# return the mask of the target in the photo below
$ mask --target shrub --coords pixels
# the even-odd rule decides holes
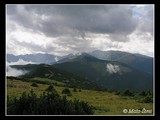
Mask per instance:
[[[81,89],[79,89],[79,92],[81,92]]]
[[[36,83],[32,83],[31,86],[35,87],[39,87],[38,86]]]
[[[52,86],[54,85],[49,85],[48,88],[47,87],[45,91],[49,92],[53,92],[57,94],[58,94],[54,87]]]
[[[120,92],[117,91],[115,94],[116,95],[120,95]]]
[[[122,94],[122,95],[127,96],[134,96],[134,94],[127,89],[128,90],[125,90]]]
[[[150,90],[146,92],[146,96],[147,95],[153,96],[153,92],[151,92]]]
[[[53,91],[54,89],[53,85],[49,85],[47,89],[44,91]]]
[[[62,94],[70,94],[71,93],[69,89],[67,88],[66,88],[62,90]]]
[[[150,95],[148,95],[146,96],[139,101],[142,103],[153,103],[153,97]]]
[[[62,90],[62,94],[66,94],[68,96],[72,96],[72,94],[68,88],[66,88]]]
[[[141,96],[141,100],[140,98],[139,102],[144,103],[153,103],[153,93],[149,90],[150,91],[145,91],[147,92],[143,91],[139,94]]]
[[[27,94],[25,91],[22,95],[21,95],[19,99],[15,98],[11,100],[8,97],[7,102],[7,114],[10,115],[86,115],[93,114],[94,112],[94,110],[92,106],[85,102],[75,99],[74,101],[68,100],[67,100],[65,96],[62,97],[57,94],[56,94],[53,92],[45,92],[38,97],[37,96],[32,90],[31,92]]]
[[[146,96],[146,92],[145,91],[141,91],[143,92],[139,93],[140,96]]]
[[[74,87],[73,92],[77,92],[77,89],[75,88]]]

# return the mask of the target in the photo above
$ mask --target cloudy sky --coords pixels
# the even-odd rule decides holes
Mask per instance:
[[[154,30],[153,26],[154,18],[154,6],[152,5],[109,5],[110,4],[102,5],[38,5],[17,4],[10,5],[9,3],[6,7],[6,45],[7,53],[18,55],[22,54],[41,53],[46,53],[58,55],[65,55],[71,53],[83,52],[87,52],[95,50],[101,50],[105,51],[110,50],[117,50],[130,52],[135,53],[139,53],[150,56],[154,55]]]

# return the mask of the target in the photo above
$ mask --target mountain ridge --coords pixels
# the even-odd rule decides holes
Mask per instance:
[[[89,53],[89,54],[96,57],[100,59],[113,61],[117,61],[123,63],[124,63],[132,67],[137,69],[138,70],[151,74],[154,74],[152,73],[153,71],[153,58],[151,57],[139,54],[135,53],[137,54],[127,53],[129,52],[115,51],[101,51],[97,50],[95,51]]]
[[[104,60],[115,61],[123,63],[129,65],[129,66],[146,73],[153,74],[153,58],[151,57],[136,53],[135,54],[121,51],[113,51],[115,50],[105,51],[96,50],[91,52],[85,53],[74,54],[70,54],[63,56],[58,56],[50,54],[41,54],[43,53],[34,54],[20,55],[16,56],[11,54],[7,54],[7,62],[12,63],[12,62],[16,62],[20,60],[36,63],[41,64],[42,63],[48,64],[52,64],[63,63],[75,58],[79,56],[84,54],[88,54],[98,59]]]
[[[126,64],[115,61],[101,60],[97,58],[86,53],[82,53],[81,55],[78,55],[74,58],[62,63],[52,64],[53,65],[42,64],[36,65],[32,64],[28,65],[24,65],[18,66],[19,65],[10,66],[17,69],[22,70],[27,70],[31,72],[22,76],[26,77],[30,76],[31,77],[48,77],[45,75],[49,75],[53,79],[63,80],[64,79],[68,81],[72,81],[72,82],[69,83],[72,84],[73,80],[73,78],[76,86],[78,80],[71,77],[73,76],[77,76],[83,79],[87,82],[88,81],[95,83],[105,89],[114,90],[123,90],[128,89],[132,91],[137,91],[148,90],[152,89],[153,79],[151,75],[133,68]],[[62,76],[58,76],[59,73],[56,71],[65,71],[62,73],[67,73]],[[67,78],[64,76],[69,76],[67,75],[72,76]],[[55,73],[54,75],[52,74],[51,76],[51,73]]]
[[[105,88],[114,89],[123,90],[128,88],[132,90],[140,89],[142,90],[151,89],[152,87],[152,79],[151,75],[148,74],[135,69],[125,64],[118,62],[114,61],[100,60],[91,56],[91,57],[85,56],[82,55],[77,58],[70,60],[70,61],[58,64],[54,64],[53,66],[61,70],[67,71],[71,73],[75,74],[87,79],[92,80],[98,84],[104,86]],[[110,67],[110,71],[106,71],[109,69]]]

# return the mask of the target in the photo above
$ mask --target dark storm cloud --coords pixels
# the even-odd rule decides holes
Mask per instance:
[[[79,36],[83,38],[85,37],[84,35],[86,32],[93,33],[111,34],[111,36],[114,36],[114,34],[120,34],[124,36],[125,36],[129,34],[134,31],[137,25],[137,24],[136,20],[132,17],[132,12],[127,5],[7,5],[7,12],[9,19],[14,21],[18,24],[27,28],[32,29],[36,32],[40,32],[43,33],[47,36],[53,37],[58,36]]]
[[[54,43],[56,43],[64,47],[64,48],[68,48],[76,52],[83,52],[88,51],[92,49],[94,49],[90,46],[91,40],[87,39],[86,39],[83,37],[75,37],[69,36],[67,37],[62,37],[58,38],[58,40]]]
[[[86,52],[99,49],[100,50],[106,50],[110,49],[132,51],[142,51],[148,53],[152,51],[152,45],[151,45],[153,33],[153,5],[144,5],[140,6],[136,5],[76,5],[43,5],[15,4],[6,6],[7,13],[6,17],[7,29],[7,52],[15,54],[36,53],[40,52],[44,53],[50,53],[60,55],[65,55],[69,53]],[[139,46],[144,42],[150,42],[146,44],[151,48],[149,49],[145,46]]]

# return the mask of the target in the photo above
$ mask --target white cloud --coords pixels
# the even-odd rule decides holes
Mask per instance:
[[[17,60],[19,61],[13,62],[8,62],[5,64],[10,65],[20,65],[33,64],[39,64],[34,62],[29,61],[25,61],[22,59]]]
[[[121,44],[122,46],[121,50],[122,50],[134,53],[138,53],[146,55],[153,57],[154,55],[154,40],[153,36],[149,33],[137,31],[134,32],[128,36],[128,37],[130,41],[127,42],[129,43],[125,43]]]
[[[106,71],[110,73],[110,74],[119,73],[120,73],[120,67],[117,65],[110,64],[106,64]]]
[[[7,53],[18,55],[22,54],[41,53],[46,53],[58,55],[65,55],[70,53],[85,52],[95,50],[97,49],[102,50],[121,50],[133,53],[133,52],[137,52],[146,55],[153,56],[154,52],[153,25],[153,5],[142,5],[93,5],[89,6],[85,5],[74,6],[62,5],[64,6],[58,5],[7,5],[7,20],[6,43]]]
[[[6,69],[6,75],[9,76],[15,76],[15,77],[26,74],[27,72],[28,71],[18,70],[9,66],[7,66]]]
[[[57,56],[56,55],[55,60],[57,62],[59,60]]]

